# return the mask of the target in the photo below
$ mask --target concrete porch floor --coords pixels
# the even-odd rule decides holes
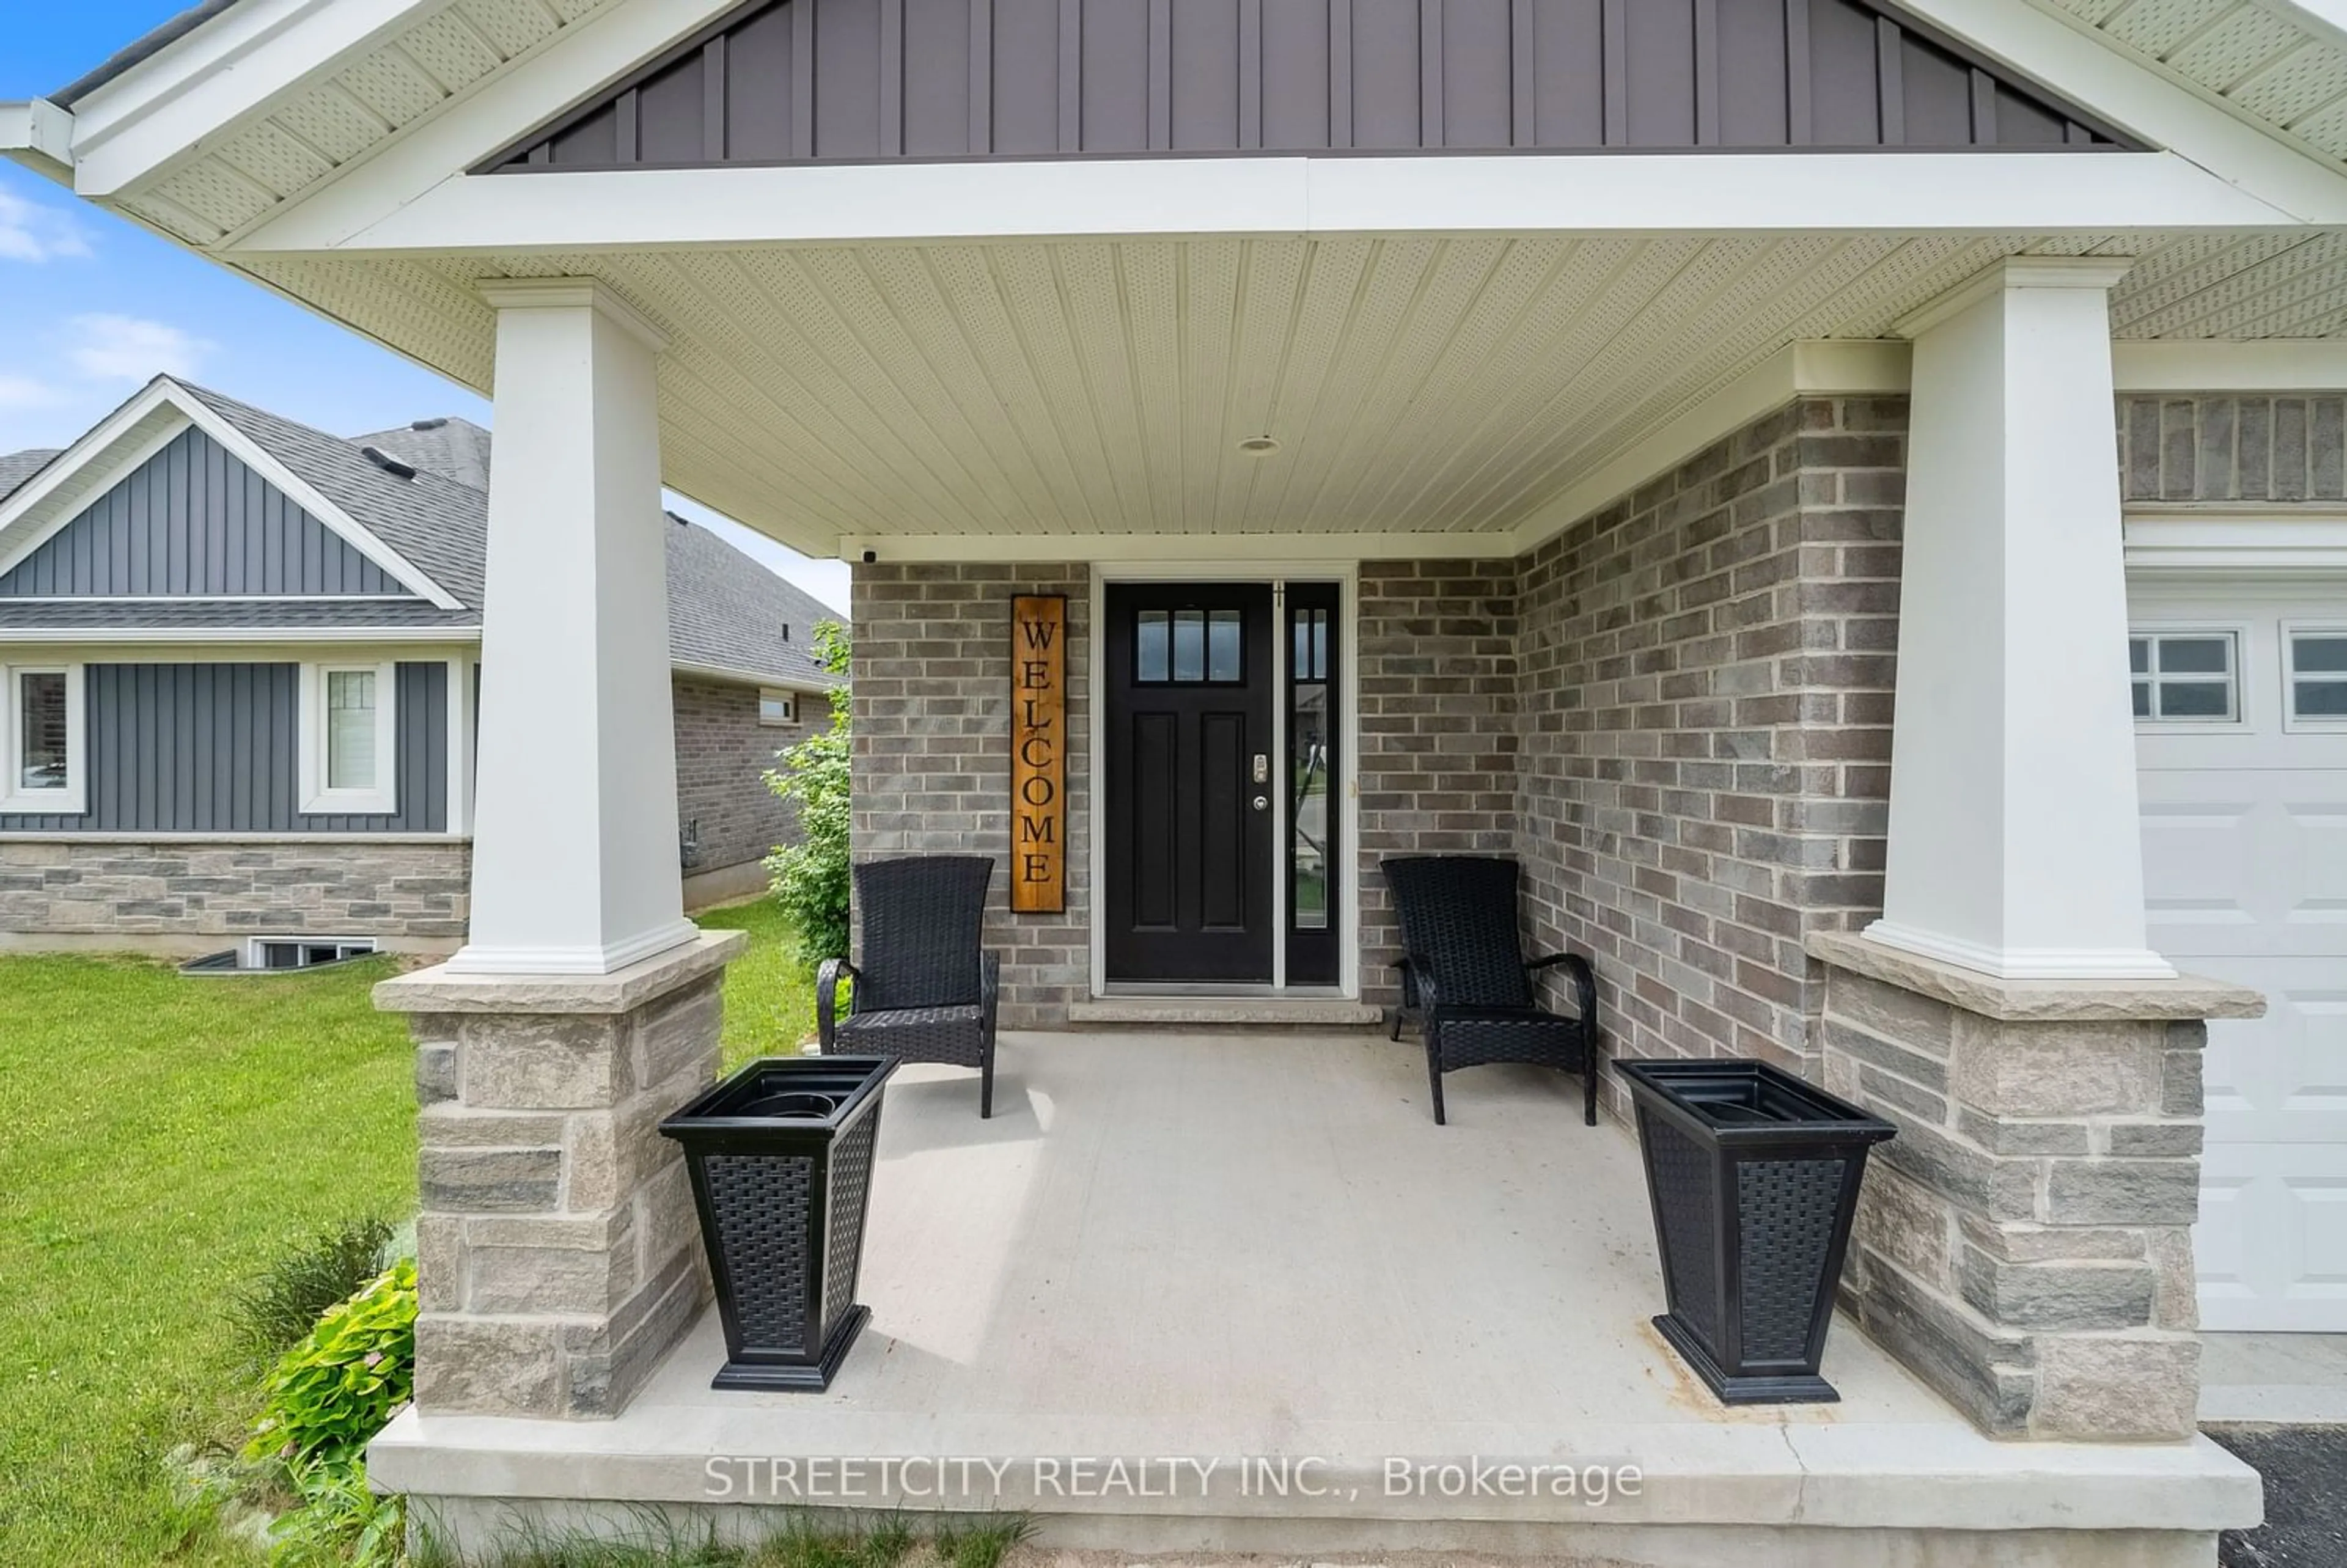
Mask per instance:
[[[716,1314],[706,1313],[620,1419],[595,1423],[404,1414],[371,1450],[376,1483],[415,1495],[449,1539],[477,1542],[517,1515],[604,1524],[651,1503],[749,1532],[774,1522],[764,1504],[1029,1510],[1048,1545],[1174,1553],[1451,1551],[1651,1564],[2177,1564],[2214,1563],[2214,1532],[2257,1520],[2257,1477],[2214,1444],[2136,1447],[1992,1443],[1843,1319],[1826,1358],[1840,1405],[1723,1410],[1647,1326],[1663,1300],[1637,1150],[1619,1124],[1581,1125],[1577,1081],[1531,1069],[1480,1068],[1450,1079],[1450,1126],[1431,1123],[1419,1050],[1367,1034],[1273,1038],[1152,1032],[1005,1036],[992,1122],[978,1119],[974,1074],[908,1066],[887,1090],[860,1295],[873,1319],[826,1394],[714,1393],[707,1384],[724,1357]],[[1573,1495],[1450,1495],[1434,1463],[1573,1465]],[[880,1467],[872,1460],[919,1457],[989,1464]],[[859,1474],[808,1461],[863,1460]]]

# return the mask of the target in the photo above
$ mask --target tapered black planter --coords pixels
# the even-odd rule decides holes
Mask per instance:
[[[683,1145],[726,1337],[728,1362],[712,1381],[715,1389],[820,1390],[827,1386],[869,1314],[855,1298],[884,1083],[896,1064],[877,1057],[767,1058],[749,1064],[661,1123],[661,1132]]]
[[[1654,1325],[1725,1404],[1835,1401],[1840,1395],[1818,1374],[1869,1147],[1895,1134],[1894,1126],[1773,1066],[1749,1060],[1619,1061],[1632,1086],[1669,1308]]]

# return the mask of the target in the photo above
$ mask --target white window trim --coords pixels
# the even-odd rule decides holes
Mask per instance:
[[[758,689],[758,723],[762,727],[786,728],[797,723],[799,693],[788,689],[767,686]],[[785,717],[779,719],[768,719],[765,712],[766,702],[778,698],[786,705]]]
[[[2131,623],[2127,633],[2130,641],[2137,638],[2163,639],[2220,636],[2228,638],[2231,651],[2229,666],[2226,673],[2230,684],[2231,712],[2224,718],[2191,718],[2164,719],[2154,716],[2133,716],[2133,723],[2137,733],[2244,733],[2249,729],[2250,691],[2245,667],[2250,656],[2250,638],[2247,623],[2174,622]],[[2179,673],[2179,679],[2207,681],[2211,676],[2204,673]],[[2129,667],[2130,699],[2138,675]]]
[[[30,661],[17,664],[0,664],[0,724],[5,724],[5,737],[0,737],[0,763],[5,763],[5,775],[0,778],[0,813],[75,816],[87,815],[87,730],[84,709],[87,682],[83,665],[77,662]],[[25,791],[17,787],[21,775],[22,725],[17,708],[18,676],[34,673],[60,673],[66,677],[67,779],[63,790]]]
[[[397,809],[396,711],[397,707],[396,665],[394,661],[329,661],[301,665],[299,733],[301,812],[305,815],[396,815]],[[367,789],[333,789],[326,787],[328,733],[325,709],[329,673],[356,671],[376,675],[375,751],[378,765],[376,787]]]
[[[2347,621],[2283,620],[2280,625],[2279,665],[2284,728],[2287,733],[2326,734],[2347,733],[2347,717],[2317,716],[2302,718],[2296,710],[2296,672],[2294,661],[2294,641],[2299,635],[2347,636]],[[2311,678],[2331,679],[2329,671]]]

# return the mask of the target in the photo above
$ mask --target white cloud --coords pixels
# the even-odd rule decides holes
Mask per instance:
[[[0,374],[0,410],[19,410],[48,407],[64,400],[60,390],[30,377]]]
[[[81,375],[91,379],[144,381],[159,373],[191,377],[205,354],[214,345],[180,329],[162,323],[115,313],[94,313],[73,316],[65,351],[67,359]]]
[[[80,226],[68,214],[29,201],[5,190],[0,190],[0,260],[40,262],[62,257],[88,257],[92,252]]]

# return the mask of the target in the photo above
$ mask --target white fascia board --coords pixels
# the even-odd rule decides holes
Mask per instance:
[[[2264,0],[2265,9],[2334,46],[2347,49],[2347,0]]]
[[[0,505],[0,577],[12,569],[79,514],[79,503],[116,485],[192,424],[395,579],[443,610],[463,609],[461,603],[396,551],[280,463],[275,457],[169,377],[159,377],[73,445]]]
[[[86,197],[111,196],[204,153],[291,97],[349,65],[400,32],[452,4],[454,0],[245,0],[85,96],[75,106],[74,161],[77,190]]]
[[[617,80],[738,5],[740,0],[624,0],[558,34],[536,53],[518,59],[417,122],[362,154],[313,190],[257,221],[251,233],[228,237],[227,248],[268,251],[321,251],[345,247],[358,233],[436,188],[465,179],[459,173],[598,89]]]
[[[2119,392],[2336,392],[2347,388],[2347,339],[2250,341],[2190,340],[2116,341],[2113,346],[2115,384]]]
[[[45,98],[0,102],[0,155],[51,179],[69,187],[72,182],[72,141],[75,120],[71,112]]]
[[[2250,122],[2238,108],[2220,103],[2213,94],[2125,54],[2083,18],[2024,0],[1901,0],[1904,8],[2009,67],[2209,170],[2258,198],[2310,222],[2336,223],[2347,193],[2347,173],[2301,151],[2272,127]]]
[[[29,662],[46,656],[88,663],[284,662],[302,659],[304,649],[313,650],[316,658],[362,662],[375,653],[384,661],[430,662],[477,654],[477,629],[445,628],[348,630],[314,628],[258,629],[133,629],[105,627],[82,630],[43,629],[17,636],[0,627],[0,657],[10,662]]]
[[[782,690],[815,695],[828,695],[832,687],[819,681],[803,677],[784,677],[731,667],[681,661],[672,662],[672,674],[736,685]]]
[[[1880,153],[1219,158],[746,168],[450,176],[410,200],[362,214],[314,197],[227,244],[230,253],[581,251],[685,244],[730,245],[1090,237],[1334,233],[2100,233],[2128,230],[2265,230],[2297,227],[2301,220],[2170,153]],[[2347,224],[2347,181],[2342,181],[2331,220]]]

